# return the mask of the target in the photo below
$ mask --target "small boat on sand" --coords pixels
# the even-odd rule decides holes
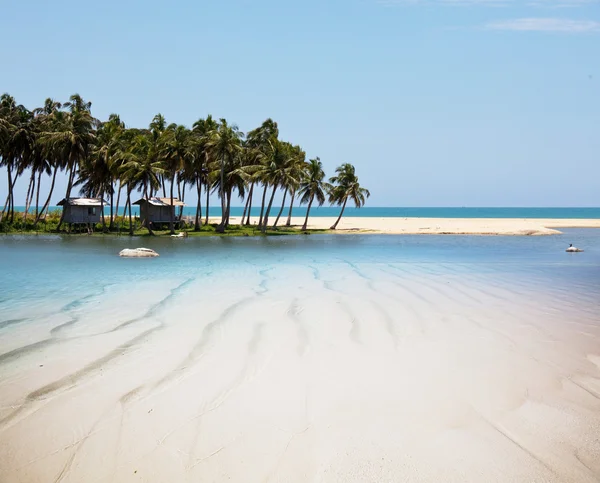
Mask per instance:
[[[127,248],[118,253],[120,257],[142,258],[157,257],[160,255],[152,249],[144,248],[139,248],[131,249]]]

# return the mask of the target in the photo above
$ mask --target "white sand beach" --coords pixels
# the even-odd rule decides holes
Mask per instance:
[[[544,292],[500,275],[473,272],[462,266],[336,263],[304,266],[282,263],[276,266],[224,268],[205,277],[150,282],[128,288],[110,287],[47,318],[41,314],[16,337],[0,338],[0,481],[9,483],[210,482],[522,482],[596,483],[600,477],[600,331],[596,300],[573,297],[559,289]]]
[[[540,219],[466,218],[400,218],[342,217],[336,231],[340,233],[402,234],[459,234],[482,235],[550,235],[560,233],[560,228],[600,228],[600,219]],[[337,219],[333,217],[310,217],[308,225],[309,229],[329,229]],[[292,224],[296,226],[302,226],[305,218],[297,217],[292,217]],[[239,217],[232,218],[232,222],[237,225],[240,221]]]

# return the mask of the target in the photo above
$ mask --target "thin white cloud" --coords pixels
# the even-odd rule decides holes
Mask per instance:
[[[427,5],[450,6],[472,6],[495,7],[530,7],[553,8],[580,7],[588,5],[600,5],[600,0],[376,0],[377,3],[383,6],[410,6]]]
[[[510,20],[498,21],[490,23],[484,27],[488,30],[521,31],[576,33],[600,32],[600,22],[583,20],[575,20],[556,18],[522,18]]]
[[[592,5],[598,5],[600,2],[599,0],[528,0],[524,2],[525,6],[537,7],[556,8],[563,8],[582,7]]]
[[[511,3],[513,0],[377,0],[377,3],[383,6],[402,6],[431,5],[454,6],[505,6]]]

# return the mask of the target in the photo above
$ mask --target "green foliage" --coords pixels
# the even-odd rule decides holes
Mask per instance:
[[[62,171],[69,176],[64,197],[72,197],[72,188],[77,187],[81,196],[103,199],[107,207],[130,207],[136,191],[146,198],[158,196],[183,199],[187,188],[193,188],[198,196],[196,232],[211,233],[210,227],[200,230],[202,192],[218,194],[222,207],[222,220],[216,228],[216,232],[248,235],[244,230],[229,225],[229,214],[234,193],[243,200],[254,186],[261,186],[262,196],[261,217],[258,228],[264,233],[281,234],[282,230],[269,230],[268,222],[277,190],[291,195],[292,205],[297,191],[303,204],[323,203],[327,192],[330,203],[344,206],[349,198],[358,206],[363,206],[370,193],[360,186],[352,165],[344,164],[337,169],[330,185],[324,181],[323,167],[318,158],[307,163],[305,152],[301,147],[280,139],[278,124],[269,118],[245,136],[236,126],[223,119],[217,121],[210,115],[194,123],[192,129],[174,123],[168,124],[162,114],[157,114],[146,128],[128,128],[115,113],[102,123],[92,116],[91,104],[75,93],[63,104],[48,97],[42,107],[29,111],[8,94],[0,95],[0,166],[6,168],[8,192],[7,202],[0,215],[0,232],[65,231],[60,213],[45,214],[52,198],[57,174]],[[107,217],[108,226],[96,226],[95,231],[136,234],[147,229],[145,220],[119,216]],[[29,182],[25,202],[27,215],[16,213],[14,196],[14,186],[21,176],[28,176]],[[172,219],[170,233],[174,231],[177,221]],[[45,200],[40,198],[40,191],[48,194]],[[249,213],[245,224],[250,225]],[[276,210],[281,214],[283,206]]]

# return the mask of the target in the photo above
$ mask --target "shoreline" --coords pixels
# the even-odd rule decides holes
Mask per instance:
[[[541,219],[491,218],[451,218],[349,217],[341,219],[336,230],[329,229],[337,221],[337,217],[314,217],[308,219],[307,234],[337,234],[342,235],[355,234],[388,235],[468,235],[491,236],[545,236],[561,234],[560,228],[593,228],[600,229],[600,219]],[[241,217],[231,217],[230,222],[231,230],[223,234],[209,231],[195,232],[189,228],[185,229],[191,237],[202,236],[262,236],[257,227],[257,220],[253,220],[253,224],[242,229],[239,226]],[[275,230],[270,227],[266,236],[281,236],[302,234],[301,227],[304,222],[304,217],[292,217],[291,226],[286,228],[284,221]],[[2,233],[0,235],[9,235],[68,234],[52,231],[16,230]],[[119,233],[115,232],[106,233],[96,230],[93,236],[129,236],[126,228]],[[150,236],[144,227],[138,230],[133,236]],[[218,224],[221,218],[210,218],[209,224]],[[161,237],[170,235],[163,229],[155,235]],[[183,231],[177,228],[176,232]]]
[[[561,234],[560,228],[600,228],[600,219],[518,219],[474,218],[375,218],[350,217],[341,219],[337,229],[327,233],[340,234],[375,234],[408,235],[428,234],[437,235],[447,235],[530,236],[553,235]],[[337,220],[333,217],[317,217],[309,219],[308,229],[317,230],[328,230]],[[292,225],[301,226],[304,220],[298,217],[292,217]],[[239,218],[233,217],[231,223],[239,223]]]

